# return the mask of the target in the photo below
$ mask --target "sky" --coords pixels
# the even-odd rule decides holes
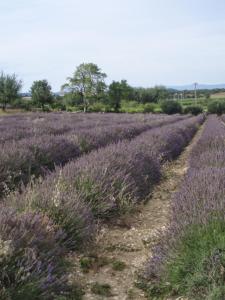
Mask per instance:
[[[219,83],[225,83],[225,0],[81,0],[0,0],[0,69],[6,73],[16,73],[23,82],[23,91],[29,91],[33,80],[47,79],[55,92],[60,90],[61,85],[65,83],[67,77],[72,75],[78,65],[84,62],[94,62],[107,74],[107,83],[116,80],[126,79],[130,85],[147,87],[162,84],[167,86],[189,84],[194,82],[214,84]]]

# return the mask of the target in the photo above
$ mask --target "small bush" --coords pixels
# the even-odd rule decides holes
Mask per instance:
[[[203,112],[203,108],[200,106],[195,105],[191,105],[184,108],[184,114],[188,114],[197,115],[202,113]]]
[[[43,112],[51,112],[51,107],[48,105],[44,105],[43,110]]]
[[[146,103],[144,106],[144,111],[143,109],[144,113],[153,113],[155,110],[155,105],[151,103]]]
[[[0,293],[1,299],[47,299],[45,300],[55,299],[53,295],[59,295],[66,291],[68,287],[66,283],[66,277],[62,274],[64,270],[61,257],[66,253],[61,246],[61,241],[64,237],[64,233],[60,230],[57,230],[53,223],[45,215],[37,213],[27,213],[19,214],[12,209],[1,206],[0,219]]]
[[[161,105],[162,112],[168,114],[173,114],[182,113],[182,107],[180,103],[172,100],[169,100],[162,102]]]
[[[66,111],[66,105],[61,102],[57,101],[53,102],[51,105],[52,109],[64,111]]]
[[[114,261],[112,264],[112,266],[113,270],[118,271],[122,271],[126,268],[126,264],[124,262],[120,261]]]
[[[220,115],[224,113],[225,113],[225,101],[219,101],[215,100],[217,101],[210,102],[207,107],[208,108],[208,112],[214,114]]]
[[[108,284],[100,284],[96,282],[97,283],[94,283],[91,289],[92,293],[103,296],[108,297],[112,296],[111,291],[111,286]]]
[[[86,205],[74,189],[70,190],[64,184],[63,180],[60,175],[58,178],[47,178],[42,184],[27,188],[25,195],[20,195],[16,193],[10,195],[10,200],[13,206],[17,206],[20,211],[26,211],[28,206],[34,211],[38,210],[44,212],[58,227],[63,229],[66,234],[65,238],[61,241],[67,248],[72,250],[80,248],[84,245],[88,244],[93,237],[94,231],[96,229],[93,222],[93,217],[87,204]],[[49,188],[50,185],[55,186],[55,190]]]
[[[100,102],[97,102],[93,104],[89,107],[88,111],[93,112],[105,112],[105,106],[104,104]]]

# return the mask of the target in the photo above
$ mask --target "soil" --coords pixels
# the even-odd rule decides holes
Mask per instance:
[[[147,260],[151,255],[151,249],[158,239],[157,231],[167,227],[170,211],[170,203],[174,192],[178,189],[183,177],[187,171],[188,167],[188,158],[191,150],[198,140],[202,131],[201,127],[191,142],[177,159],[165,165],[163,169],[164,176],[159,185],[156,186],[144,205],[138,207],[132,215],[126,216],[117,221],[116,225],[105,225],[99,232],[95,244],[92,249],[87,249],[87,253],[83,253],[72,260],[75,264],[76,276],[75,280],[77,280],[83,284],[85,293],[83,300],[97,300],[108,299],[112,300],[145,299],[144,292],[135,287],[135,282],[138,272],[141,272]],[[87,259],[90,265],[86,273],[80,266],[80,261]],[[93,284],[99,283],[102,295],[97,295],[93,293]],[[101,288],[103,284],[109,284],[108,289]]]

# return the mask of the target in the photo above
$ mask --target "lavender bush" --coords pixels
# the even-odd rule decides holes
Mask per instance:
[[[1,206],[0,219],[0,298],[2,299],[56,299],[56,297],[64,294],[68,294],[70,289],[68,285],[66,276],[61,273],[65,271],[60,264],[61,256],[65,254],[61,241],[65,238],[64,233],[56,228],[46,215],[35,213],[28,213],[18,214],[15,210]]]
[[[148,282],[145,287],[150,297],[159,297],[173,295],[185,295],[194,299],[224,299],[224,273],[221,271],[225,265],[224,255],[225,249],[224,235],[225,227],[225,218],[224,214],[225,206],[225,181],[224,183],[225,171],[224,165],[225,157],[225,127],[218,118],[214,116],[210,116],[205,125],[202,135],[191,154],[189,162],[190,167],[180,189],[173,198],[170,224],[166,232],[161,232],[161,240],[155,249],[146,269],[145,276]]]

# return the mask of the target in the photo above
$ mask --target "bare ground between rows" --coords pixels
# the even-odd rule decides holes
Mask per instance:
[[[143,268],[146,261],[151,255],[151,251],[158,238],[157,232],[167,226],[170,210],[170,203],[172,195],[178,188],[181,181],[188,168],[188,156],[201,135],[202,129],[201,127],[190,144],[185,149],[178,159],[165,165],[163,171],[164,176],[160,183],[154,189],[146,204],[138,207],[134,214],[125,217],[119,220],[117,225],[104,226],[100,231],[97,237],[95,245],[91,249],[87,249],[87,252],[72,258],[75,270],[74,274],[72,274],[72,279],[81,282],[84,288],[85,294],[83,300],[96,300],[109,299],[113,300],[146,299],[143,292],[135,287],[134,283],[136,278],[136,274]],[[100,284],[108,284],[111,288],[108,296],[95,295],[92,291],[92,287],[96,282]],[[84,273],[80,266],[80,259],[91,256],[95,260],[94,264],[88,273]],[[116,266],[121,265],[119,262],[123,262],[122,271],[116,270]]]

